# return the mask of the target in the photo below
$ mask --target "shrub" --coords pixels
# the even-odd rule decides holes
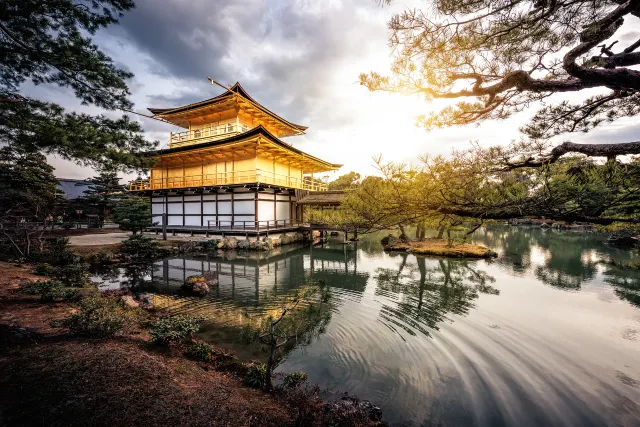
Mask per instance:
[[[308,374],[304,372],[294,372],[285,375],[283,379],[283,386],[287,388],[294,388],[300,386],[306,382],[308,378]]]
[[[73,261],[74,256],[69,247],[69,238],[62,237],[60,238],[51,238],[45,240],[41,249],[32,251],[29,257],[32,260],[42,263],[47,263],[53,265],[60,265],[67,264]]]
[[[79,335],[97,338],[103,338],[111,336],[128,327],[135,321],[135,316],[121,305],[119,297],[115,296],[97,296],[85,298],[80,302],[80,310],[76,313],[72,314],[61,322],[61,326],[68,328],[73,333]]]
[[[84,287],[90,282],[90,274],[87,265],[77,261],[57,267],[53,270],[53,276],[69,286],[76,287]]]
[[[54,269],[49,263],[39,263],[38,265],[37,263],[35,270],[35,274],[45,276],[49,276],[53,275]]]
[[[187,356],[193,359],[198,360],[206,361],[210,361],[213,353],[212,349],[210,345],[204,342],[194,342],[189,345],[186,352]]]
[[[90,254],[87,258],[87,260],[90,264],[97,265],[109,264],[114,261],[113,260],[113,253],[109,252],[99,252],[94,254]]]
[[[159,318],[153,325],[149,332],[154,343],[166,345],[173,343],[177,343],[191,339],[192,335],[198,330],[200,325],[204,318],[199,316],[195,317],[193,316],[179,315],[179,316]]]
[[[123,241],[120,248],[121,254],[130,261],[137,262],[145,261],[153,258],[157,255],[158,243],[157,241],[142,234],[136,234]]]
[[[76,300],[79,296],[78,290],[72,289],[68,289],[64,287],[63,283],[57,280],[50,280],[46,281],[34,281],[23,283],[19,285],[19,292],[31,295],[40,295],[41,301],[46,302],[58,300]]]
[[[266,369],[266,364],[262,363],[257,364],[253,364],[248,367],[244,377],[244,381],[245,385],[255,388],[264,388],[266,383],[266,378],[267,374]]]

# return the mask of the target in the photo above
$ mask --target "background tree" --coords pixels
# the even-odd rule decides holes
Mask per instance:
[[[81,203],[84,209],[85,213],[90,214],[97,215],[102,219],[109,214],[117,202],[118,198],[122,197],[126,187],[120,183],[117,171],[110,168],[100,168],[97,176],[88,180],[91,184],[88,189],[84,191]]]
[[[34,245],[42,246],[42,236],[45,226],[45,220],[53,211],[56,205],[56,186],[58,182],[53,175],[53,168],[47,164],[45,157],[41,154],[3,146],[0,150],[0,228],[2,232],[0,243],[5,254],[12,253],[19,257],[28,257]]]
[[[640,39],[620,44],[620,29],[624,21],[633,22],[640,16],[640,0],[595,1],[591,0],[518,0],[514,1],[464,0],[458,1],[430,0],[426,11],[415,9],[393,16],[389,23],[391,47],[395,54],[390,77],[373,72],[361,75],[360,82],[371,90],[399,91],[421,95],[427,100],[472,98],[420,119],[425,128],[470,124],[489,119],[503,119],[528,108],[533,103],[545,100],[545,104],[521,131],[533,141],[542,140],[568,132],[588,131],[602,123],[636,115],[640,112],[640,70],[636,69],[640,62]],[[507,163],[513,167],[534,166],[555,161],[566,153],[577,152],[590,156],[611,156],[640,153],[640,140],[620,144],[579,144],[568,142],[534,156],[530,149],[523,153],[512,151]],[[578,103],[550,99],[551,95],[598,88],[598,93]]]
[[[359,182],[361,178],[360,174],[352,171],[348,173],[340,176],[336,179],[328,183],[328,190],[346,190],[351,188]]]
[[[82,104],[92,104],[108,110],[131,108],[126,80],[133,75],[116,67],[111,59],[88,38],[100,29],[116,23],[121,14],[135,6],[131,0],[62,0],[52,1],[30,0],[4,0],[0,5],[0,143],[17,149],[54,154],[81,164],[99,166],[107,162],[125,168],[138,168],[148,164],[148,160],[140,154],[156,146],[143,138],[139,124],[124,116],[117,118],[65,112],[61,106],[27,97],[20,93],[20,85],[29,80],[36,85],[48,83],[71,89]]]
[[[135,235],[137,232],[141,232],[145,229],[154,225],[151,215],[151,205],[147,198],[135,196],[129,196],[119,200],[115,206],[114,211],[114,221],[118,224],[120,229],[130,231]]]

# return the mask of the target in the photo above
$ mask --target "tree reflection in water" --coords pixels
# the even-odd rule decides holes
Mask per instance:
[[[376,268],[376,294],[399,301],[395,304],[383,304],[380,316],[388,327],[395,330],[399,328],[413,336],[418,331],[430,337],[429,329],[438,330],[438,323],[448,319],[447,314],[466,315],[474,305],[473,301],[482,293],[498,295],[499,291],[489,284],[496,282],[494,278],[476,267],[474,261],[438,259],[433,266],[427,266],[427,261],[433,265],[435,260],[407,254],[400,254],[401,261],[397,270],[386,268]]]
[[[612,285],[617,296],[636,306],[640,306],[640,272],[622,269],[602,262],[611,258],[618,260],[627,260],[634,255],[633,251],[603,245],[604,236],[596,233],[582,231],[578,232],[559,231],[530,227],[495,227],[480,231],[474,236],[477,241],[490,247],[502,250],[502,255],[497,261],[510,267],[514,273],[521,274],[531,271],[541,282],[554,287],[567,290],[580,290],[585,283],[594,281],[600,273],[604,276],[603,281]],[[544,259],[536,259],[535,254],[544,255]]]

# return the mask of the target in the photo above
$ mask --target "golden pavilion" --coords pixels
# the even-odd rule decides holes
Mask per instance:
[[[162,224],[164,213],[168,226],[195,229],[261,230],[293,227],[302,221],[302,208],[296,203],[311,191],[326,191],[327,185],[313,175],[336,170],[342,166],[318,158],[295,148],[280,138],[304,134],[308,127],[292,123],[272,112],[250,97],[240,84],[236,83],[222,94],[207,100],[175,108],[148,108],[154,118],[179,126],[183,131],[170,134],[169,147],[150,153],[156,160],[148,179],[130,182],[130,190],[147,194],[151,197],[153,221]]]

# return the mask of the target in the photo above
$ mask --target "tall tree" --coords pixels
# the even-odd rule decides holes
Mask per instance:
[[[107,167],[99,169],[99,175],[88,180],[92,183],[86,191],[85,189],[81,202],[85,213],[98,215],[99,217],[103,218],[107,215],[125,191],[125,186],[120,184],[117,171]]]
[[[624,22],[635,23],[640,16],[640,0],[429,0],[427,10],[412,9],[394,16],[389,22],[391,47],[395,54],[390,77],[373,72],[361,75],[361,83],[371,90],[398,91],[421,94],[427,101],[435,99],[463,99],[455,105],[419,119],[425,129],[474,123],[489,119],[503,119],[528,108],[533,103],[544,101],[544,105],[521,131],[532,140],[542,140],[569,132],[586,132],[603,123],[640,114],[640,51],[640,39],[622,42],[620,30]],[[610,157],[623,154],[640,154],[640,140],[617,144],[579,144],[568,142],[546,151],[509,152],[517,158],[507,160],[511,167],[534,166],[555,161],[566,153],[577,152],[590,156]],[[578,92],[586,89],[598,89],[597,93],[580,102],[556,101],[553,94]]]
[[[0,255],[6,256],[11,254],[20,258],[29,256],[32,246],[37,243],[42,246],[42,236],[45,226],[44,218],[53,213],[55,206],[57,181],[53,175],[53,168],[47,164],[45,157],[41,154],[10,147],[1,147],[0,152]]]
[[[156,145],[143,139],[139,124],[124,116],[118,118],[66,112],[62,106],[27,97],[20,93],[20,86],[29,80],[34,84],[52,84],[71,89],[82,104],[92,104],[108,110],[127,109],[132,105],[128,98],[130,94],[126,82],[133,74],[115,67],[112,60],[93,43],[90,37],[100,29],[116,23],[121,14],[135,6],[131,0],[5,0],[0,3],[0,143],[26,150],[50,153],[86,165],[99,165],[109,162],[128,169],[144,166],[148,161],[140,154]]]

